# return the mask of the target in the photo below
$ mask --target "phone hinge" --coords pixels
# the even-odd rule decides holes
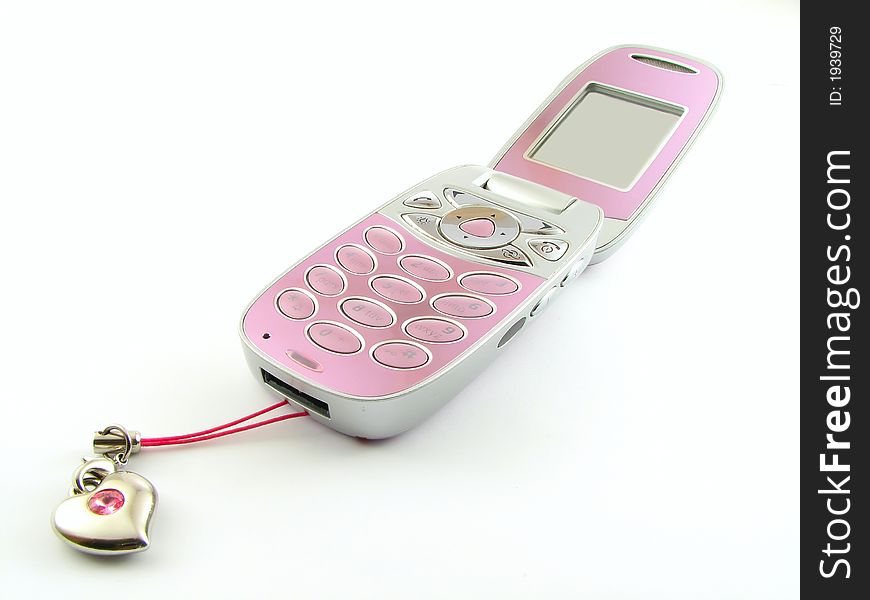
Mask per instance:
[[[519,202],[526,206],[530,206],[547,210],[556,214],[560,214],[572,204],[577,199],[572,196],[533,182],[508,174],[496,171],[488,173],[474,182],[478,186],[494,193]],[[523,206],[518,206],[517,210],[523,210]]]

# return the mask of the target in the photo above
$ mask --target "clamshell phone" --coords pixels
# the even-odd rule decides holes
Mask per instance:
[[[386,438],[412,428],[447,402],[500,353],[500,349],[537,318],[566,285],[570,284],[589,264],[601,261],[621,245],[649,208],[653,198],[706,121],[719,95],[719,72],[702,61],[646,47],[626,46],[605,50],[566,78],[501,150],[489,166],[462,166],[444,171],[399,194],[305,256],[261,292],[245,310],[240,327],[246,358],[255,376],[276,393],[309,412],[314,419],[342,433],[365,438]]]

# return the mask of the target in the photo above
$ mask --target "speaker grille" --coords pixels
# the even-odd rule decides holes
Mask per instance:
[[[648,56],[635,54],[630,57],[639,62],[658,68],[676,72],[694,74],[698,71],[686,66],[661,59]]]

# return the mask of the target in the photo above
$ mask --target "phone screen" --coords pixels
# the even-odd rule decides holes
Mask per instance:
[[[593,84],[588,87],[545,131],[527,154],[527,158],[578,176],[598,182],[624,191],[630,189],[655,157],[676,128],[685,110],[681,107],[615,89]]]

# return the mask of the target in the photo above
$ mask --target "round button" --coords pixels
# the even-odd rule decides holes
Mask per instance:
[[[309,286],[317,293],[327,296],[335,296],[340,294],[345,288],[345,281],[341,274],[334,268],[326,265],[318,265],[310,268],[306,276],[306,280]]]
[[[475,205],[458,208],[444,215],[439,224],[440,231],[443,237],[454,244],[464,247],[475,249],[488,249],[500,247],[508,244],[517,238],[520,232],[520,223],[513,215],[496,207]]]
[[[347,327],[333,323],[323,322],[318,322],[311,325],[307,330],[308,338],[316,345],[328,351],[340,354],[354,354],[362,349],[362,342],[360,336]]]
[[[385,254],[398,254],[402,249],[404,244],[400,236],[391,230],[383,227],[375,226],[367,230],[364,235],[365,240],[368,245],[378,252]]]
[[[363,298],[349,298],[341,303],[340,309],[347,318],[359,324],[370,327],[377,328],[389,327],[394,323],[395,319],[391,311],[376,301]]]
[[[303,320],[312,316],[316,310],[316,303],[313,297],[303,290],[294,288],[283,291],[278,297],[276,303],[279,311],[285,316],[291,319],[298,320]]]
[[[432,304],[434,308],[440,312],[449,316],[460,318],[479,318],[487,316],[494,312],[494,307],[488,302],[482,299],[471,296],[458,294],[451,294],[437,297]]]
[[[399,266],[408,273],[420,279],[431,281],[448,281],[451,277],[451,272],[445,265],[434,259],[422,256],[410,255],[401,258],[399,262]]]
[[[489,295],[506,295],[516,292],[519,288],[518,284],[513,280],[501,275],[493,273],[471,273],[461,277],[459,281],[461,286],[473,292]]]
[[[411,304],[421,302],[424,297],[423,291],[412,283],[393,276],[380,276],[373,279],[370,284],[373,290],[381,296],[389,300],[399,303]]]
[[[408,322],[404,328],[405,332],[411,337],[420,341],[432,343],[446,343],[458,341],[464,337],[465,333],[461,326],[456,323],[440,318],[421,318]]]
[[[375,261],[373,256],[366,250],[358,246],[352,245],[344,245],[337,250],[336,255],[336,260],[338,264],[351,273],[359,275],[364,275],[373,272],[375,267]]]
[[[429,354],[421,347],[411,343],[399,341],[392,341],[383,343],[375,347],[372,353],[374,360],[387,367],[398,369],[412,369],[421,367],[429,362]]]

